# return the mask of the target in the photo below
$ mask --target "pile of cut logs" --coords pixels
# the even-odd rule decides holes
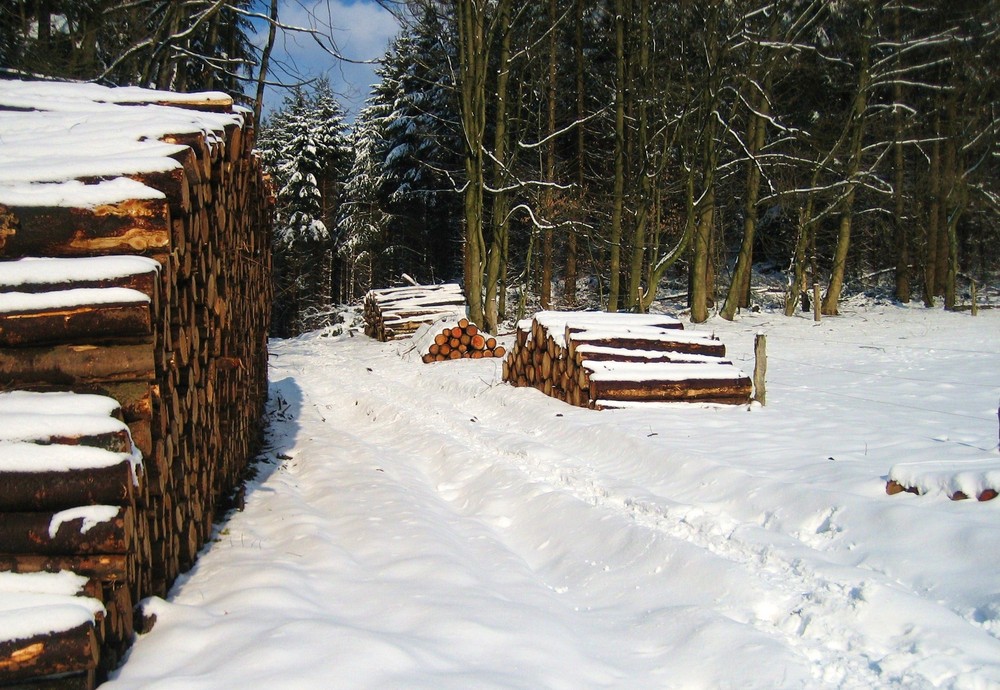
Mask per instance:
[[[454,316],[456,320],[464,316],[466,308],[465,298],[460,286],[454,283],[435,285],[419,285],[371,290],[365,296],[363,308],[366,335],[383,342],[410,337],[423,325],[432,323],[442,318]]]
[[[553,397],[574,405],[593,408],[620,407],[642,402],[703,402],[741,404],[749,402],[752,391],[751,380],[726,358],[724,345],[714,336],[684,331],[681,322],[666,316],[585,312],[541,312],[518,323],[515,344],[504,362],[503,379],[517,386],[532,386]]]
[[[252,149],[252,130],[225,94],[179,94],[78,85],[7,82],[0,95],[0,162],[29,159],[42,177],[0,187],[0,389],[7,391],[0,410],[0,569],[22,578],[3,581],[14,592],[27,574],[47,573],[86,578],[81,590],[104,605],[88,631],[63,629],[71,638],[11,634],[0,622],[0,685],[32,679],[45,688],[49,677],[71,675],[64,687],[90,687],[117,664],[132,634],[133,604],[150,595],[165,595],[178,574],[190,567],[210,534],[217,511],[231,503],[260,440],[260,418],[267,392],[266,350],[270,308],[270,227],[273,196]],[[95,416],[91,407],[102,412],[109,430],[91,433],[82,418]],[[50,436],[25,437],[18,427],[46,429]],[[122,154],[87,158],[88,147]],[[53,621],[62,620],[58,606],[51,613]],[[71,165],[60,159],[74,153]]]
[[[466,318],[462,318],[452,324],[446,318],[444,327],[440,328],[442,321],[435,322],[430,329],[433,335],[422,349],[421,355],[423,363],[465,358],[479,359],[484,358],[502,358],[507,350],[496,342],[496,338],[483,332]]]

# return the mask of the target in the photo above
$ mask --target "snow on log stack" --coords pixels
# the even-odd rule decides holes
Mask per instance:
[[[129,88],[5,81],[0,89],[0,390],[0,464],[0,570],[8,573],[0,583],[0,685],[69,673],[66,687],[89,687],[117,663],[132,634],[133,605],[145,596],[164,595],[178,574],[190,566],[211,532],[214,515],[237,488],[258,441],[260,415],[266,395],[266,349],[270,303],[270,191],[252,148],[252,129],[227,95],[216,93],[186,95]],[[54,601],[48,628],[44,606],[17,614],[9,609],[42,580],[27,577],[47,573],[85,580],[86,586],[63,587]],[[65,600],[93,612],[90,623],[65,614]],[[6,626],[4,616],[34,620],[34,626]]]
[[[702,402],[746,404],[753,390],[750,379],[726,358],[724,345],[714,336],[685,332],[680,322],[667,316],[586,312],[540,312],[532,318],[519,322],[514,346],[504,363],[503,379],[517,386],[533,386],[547,394],[574,405],[593,408],[618,407],[647,402]]]
[[[464,295],[459,284],[447,283],[438,285],[410,286],[372,290],[365,295],[363,311],[366,335],[383,342],[410,337],[423,325],[432,323],[444,317],[453,317],[457,320],[465,316],[466,304]]]

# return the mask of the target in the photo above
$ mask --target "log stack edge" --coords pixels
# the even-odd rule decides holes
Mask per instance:
[[[61,687],[91,687],[117,664],[131,637],[134,605],[146,596],[166,594],[177,575],[191,567],[211,533],[213,520],[240,485],[261,438],[261,416],[267,393],[267,346],[271,293],[271,224],[274,197],[253,149],[252,118],[223,94],[181,94],[77,85],[0,82],[0,264],[0,419],[27,400],[66,400],[65,391],[107,404],[109,423],[122,425],[126,439],[109,450],[107,437],[86,433],[82,411],[67,410],[68,430],[58,437],[31,438],[0,423],[0,599],[29,602],[40,577],[77,576],[65,594],[94,615],[92,622],[27,638],[0,631],[0,686],[14,683],[45,688],[56,677]],[[61,460],[82,446],[142,459],[131,471],[90,468]],[[106,484],[120,489],[112,507],[108,491],[88,490]],[[4,612],[0,615],[41,616],[41,609]],[[44,466],[46,452],[57,459]]]

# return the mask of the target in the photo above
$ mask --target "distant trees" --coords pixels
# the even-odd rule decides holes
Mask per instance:
[[[328,83],[322,80],[312,93],[297,88],[286,100],[284,106],[265,121],[258,143],[264,161],[272,173],[277,191],[277,210],[274,239],[275,295],[272,329],[276,335],[293,335],[325,325],[331,321],[334,304],[342,298],[339,292],[341,266],[335,255],[336,231],[351,154],[342,109],[334,98]]]
[[[344,286],[347,295],[359,296],[372,285],[387,285],[404,273],[419,281],[433,282],[461,276],[460,199],[455,190],[461,164],[459,131],[456,121],[451,67],[455,57],[448,37],[453,25],[433,2],[420,7],[412,29],[397,39],[390,47],[377,72],[380,79],[355,123],[353,145],[355,154],[347,185],[348,197],[341,220],[342,238],[339,251],[356,276]]]
[[[0,65],[8,77],[44,76],[176,90],[220,90],[241,94],[245,82],[251,79],[257,61],[250,22],[255,3],[251,0],[205,0],[126,2],[115,0],[6,0],[0,7]]]
[[[458,129],[462,166],[453,172],[453,190],[462,200],[465,282],[472,314],[490,327],[508,316],[503,298],[510,284],[544,307],[575,304],[577,276],[590,274],[606,309],[648,310],[670,283],[685,293],[692,320],[704,320],[715,310],[728,319],[755,301],[750,267],[785,275],[787,314],[811,297],[813,283],[823,286],[822,311],[835,315],[843,292],[880,280],[903,302],[918,291],[928,305],[940,297],[952,309],[968,276],[997,270],[999,77],[1000,5],[997,1],[947,3],[892,0],[736,0],[724,3],[655,3],[648,0],[552,0],[520,6],[503,0],[422,1],[409,3],[416,16],[431,7],[444,26],[435,45],[450,57],[451,83],[441,82],[432,119]],[[411,54],[415,64],[428,62],[422,50]]]

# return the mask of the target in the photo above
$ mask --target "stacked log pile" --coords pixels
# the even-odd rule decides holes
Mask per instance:
[[[34,553],[14,537],[38,526],[28,521],[0,531],[0,568],[20,573],[68,570],[92,579],[104,595],[108,625],[128,640],[133,604],[148,595],[165,595],[178,574],[189,567],[210,535],[216,511],[229,503],[260,440],[259,419],[267,393],[266,350],[270,304],[270,222],[273,197],[252,148],[252,130],[225,94],[185,95],[95,86],[14,82],[0,92],[0,167],[27,158],[38,174],[22,179],[8,169],[9,185],[0,184],[0,390],[97,394],[113,398],[128,436],[143,459],[140,481],[126,494],[120,468],[49,476],[63,503],[78,494],[83,505],[109,505],[108,491],[120,490],[121,530],[114,551],[67,554],[37,541]],[[114,666],[120,650],[114,635],[101,633],[98,673]],[[22,447],[26,461],[50,452],[47,446]],[[18,478],[30,495],[39,476]],[[88,146],[115,153],[87,158]],[[0,496],[14,491],[0,478]],[[78,155],[71,164],[63,164],[68,151]],[[9,680],[0,661],[0,685]],[[58,506],[38,504],[37,514]]]
[[[477,325],[464,318],[456,320],[446,317],[426,326],[426,333],[422,336],[414,334],[423,363],[427,363],[458,359],[502,358],[507,350],[497,343],[496,338],[480,330]]]
[[[89,678],[92,672],[112,670],[128,646],[133,630],[133,604],[142,591],[141,578],[150,554],[149,528],[140,513],[149,505],[140,454],[134,446],[119,404],[109,397],[68,393],[34,393],[18,391],[0,394],[0,564],[10,597],[18,593],[17,582],[31,583],[30,577],[12,578],[12,574],[65,571],[80,579],[87,594],[103,604],[103,614],[86,625],[79,623],[51,640],[42,634],[14,635],[0,631],[0,662],[0,669],[40,676],[79,673]],[[66,634],[72,641],[72,649],[85,649],[92,635],[101,655],[78,654],[86,663],[65,660],[57,651],[67,645]],[[50,617],[39,602],[31,615],[42,629]],[[50,616],[59,619],[58,607]]]
[[[432,323],[442,318],[453,316],[456,320],[464,316],[466,309],[465,298],[460,286],[454,282],[439,285],[409,286],[371,290],[365,296],[363,308],[366,335],[382,342],[411,337],[421,326]]]
[[[746,404],[753,390],[750,379],[725,358],[725,346],[714,336],[685,332],[680,322],[667,316],[578,312],[540,312],[532,318],[518,322],[515,344],[504,363],[502,378],[516,386],[532,386],[551,396],[573,405],[592,408],[618,407],[645,402],[700,402]]]

